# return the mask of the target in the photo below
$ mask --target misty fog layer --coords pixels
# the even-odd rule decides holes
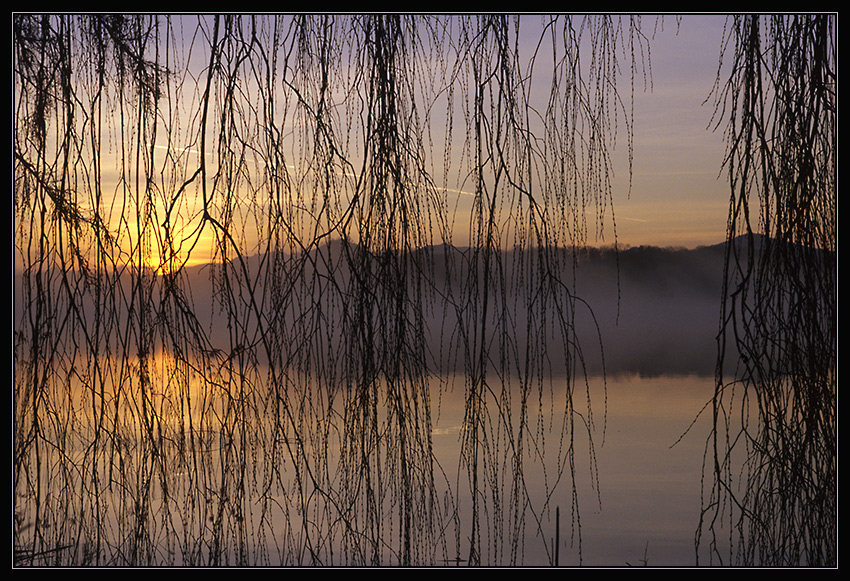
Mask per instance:
[[[626,249],[618,254],[611,251],[594,251],[579,263],[576,290],[592,307],[602,335],[606,372],[611,373],[638,373],[643,375],[684,374],[713,375],[717,351],[716,337],[719,328],[718,303],[722,290],[723,244],[693,249],[669,249],[645,246]],[[593,357],[594,370],[598,370],[601,362]],[[582,321],[586,334],[588,322]]]
[[[636,373],[641,375],[684,374],[713,375],[716,358],[719,303],[724,250],[722,244],[690,250],[644,246],[617,251],[611,248],[560,251],[549,258],[575,301],[575,339],[559,336],[553,324],[545,341],[547,373],[566,373],[566,349],[576,349],[575,362],[590,374]],[[250,338],[271,327],[287,330],[289,353],[283,358],[297,367],[309,367],[317,351],[336,352],[345,335],[343,329],[353,302],[352,271],[361,276],[380,276],[381,257],[368,255],[362,248],[336,241],[304,254],[284,255],[257,255],[227,264],[211,264],[184,268],[173,275],[150,277],[152,293],[159,298],[163,324],[167,324],[167,311],[177,304],[192,309],[213,349],[228,349],[233,322],[221,308],[224,293],[234,293],[246,311],[240,322]],[[411,285],[424,287],[410,290],[423,296],[422,322],[433,363],[430,372],[454,372],[464,367],[461,342],[454,334],[463,309],[475,308],[476,296],[462,296],[462,282],[468,278],[473,249],[444,246],[413,250],[408,260],[401,262],[422,276],[410,276]],[[527,299],[519,299],[519,286],[533,286],[526,260],[516,254],[523,251],[501,252],[493,259],[506,283],[493,302],[511,303],[517,337],[512,348],[521,355],[527,346],[523,331],[526,326]],[[16,322],[21,321],[20,276],[16,277]],[[81,301],[81,310],[95,313],[88,299]],[[285,298],[280,298],[280,287],[288,288]],[[493,318],[504,314],[494,311]],[[221,281],[229,281],[228,290]]]

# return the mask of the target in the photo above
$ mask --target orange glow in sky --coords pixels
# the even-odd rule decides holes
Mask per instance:
[[[719,243],[725,239],[730,191],[722,167],[725,149],[722,127],[715,131],[712,126],[713,102],[709,97],[717,72],[725,15],[685,15],[677,33],[675,21],[666,21],[664,30],[657,33],[652,42],[652,89],[635,93],[634,157],[631,194],[628,189],[626,164],[621,161],[614,203],[620,244],[694,247]]]

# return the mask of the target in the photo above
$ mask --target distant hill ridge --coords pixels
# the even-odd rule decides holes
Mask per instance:
[[[678,374],[714,374],[726,243],[690,249],[652,246],[609,248],[555,249],[548,253],[545,268],[553,269],[571,295],[578,296],[590,308],[577,310],[574,323],[582,344],[588,346],[585,362],[591,372],[601,371],[603,364],[592,346],[600,344],[596,326],[601,333],[608,373]],[[535,250],[491,252],[488,279],[470,279],[472,268],[482,268],[483,258],[475,249],[440,244],[410,251],[407,256],[374,255],[355,245],[336,240],[309,249],[307,253],[277,252],[238,258],[225,265],[200,265],[183,268],[176,276],[175,295],[153,280],[151,299],[172,302],[179,295],[194,312],[212,340],[221,338],[226,349],[228,319],[222,310],[222,301],[235,301],[246,324],[253,325],[257,315],[248,311],[256,305],[263,317],[287,325],[315,307],[321,315],[346,316],[341,311],[320,306],[316,301],[336,301],[339,308],[350,304],[359,288],[384,292],[405,281],[428,284],[435,292],[427,296],[429,316],[440,312],[439,301],[450,300],[465,308],[483,288],[478,282],[485,282],[502,297],[535,288],[532,277],[542,265],[532,260]],[[511,318],[520,328],[524,325],[524,310],[533,293],[526,292],[519,300],[510,300]],[[22,273],[15,273],[15,324],[22,322],[21,297]],[[353,268],[370,268],[373,279],[353,279]],[[81,294],[83,313],[95,308],[89,295]],[[761,248],[767,240],[756,236],[755,245]],[[50,276],[50,284],[62,285],[59,277]],[[417,301],[418,295],[412,290],[406,300]],[[129,284],[129,277],[121,276],[121,284]],[[455,311],[453,305],[442,313]],[[560,347],[552,344],[552,354]]]

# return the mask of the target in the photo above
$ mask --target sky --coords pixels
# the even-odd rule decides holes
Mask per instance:
[[[723,128],[712,129],[713,97],[709,98],[716,77],[725,20],[724,15],[684,15],[678,28],[672,16],[665,17],[663,30],[657,32],[651,43],[652,89],[644,91],[639,86],[635,96],[634,156],[631,193],[627,181],[627,167],[621,159],[614,194],[614,206],[619,244],[693,247],[718,243],[724,241],[730,189],[721,172],[725,148]]]
[[[664,16],[663,25],[653,32],[656,18],[651,14],[643,18],[644,33],[651,35],[651,60],[652,86],[644,89],[639,78],[634,97],[634,154],[630,187],[626,143],[620,137],[613,153],[616,160],[613,191],[617,241],[621,247],[644,245],[694,247],[719,243],[724,240],[728,207],[729,189],[723,177],[722,164],[725,146],[722,129],[710,129],[713,110],[710,95],[715,79],[726,16],[687,14],[678,21],[673,15]],[[204,240],[205,244],[193,246],[191,262],[206,262],[212,255],[212,240]],[[605,245],[615,242],[611,226],[606,219],[605,239],[587,239],[591,245]],[[184,250],[192,245],[195,222],[182,226],[185,233]],[[619,80],[618,90],[628,91],[628,78]],[[182,208],[183,214],[198,215],[197,208]],[[205,229],[201,236],[212,237],[211,229]],[[154,146],[165,150],[164,143]]]
[[[619,124],[615,147],[609,149],[613,165],[613,197],[614,225],[606,210],[602,237],[591,231],[584,242],[592,246],[608,246],[616,242],[620,248],[645,245],[692,248],[725,242],[730,191],[723,166],[726,144],[724,140],[725,119],[719,126],[713,121],[715,102],[712,92],[717,79],[727,15],[703,13],[682,15],[641,15],[641,31],[649,37],[650,55],[646,87],[642,74],[638,71],[634,92],[633,159],[630,175],[626,134]],[[627,108],[630,90],[627,63],[620,60],[622,74],[617,80],[617,90]],[[530,15],[522,22],[526,30],[534,29],[536,15]],[[589,208],[588,220],[594,220],[594,208]],[[533,32],[528,38],[538,39]]]
[[[642,22],[643,31],[651,37],[651,85],[644,88],[642,77],[637,80],[634,96],[633,161],[630,186],[625,137],[618,137],[614,152],[615,166],[613,195],[617,242],[620,247],[647,245],[693,248],[725,241],[729,193],[722,166],[725,148],[723,128],[713,129],[714,102],[711,94],[716,78],[726,17],[721,14],[687,14],[678,19],[671,14],[658,21],[655,15],[644,16]],[[604,246],[615,242],[610,220],[606,219],[604,238],[589,237],[587,244]],[[199,246],[193,254],[196,261],[205,261],[208,255]],[[628,95],[628,78],[618,80],[618,91]],[[462,244],[462,235],[453,241]]]

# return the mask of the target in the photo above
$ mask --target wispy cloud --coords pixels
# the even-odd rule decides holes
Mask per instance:
[[[200,156],[200,151],[191,147],[177,147],[165,145],[152,144],[155,149],[160,149],[180,153],[192,153]],[[151,146],[151,143],[147,143],[146,146]]]

